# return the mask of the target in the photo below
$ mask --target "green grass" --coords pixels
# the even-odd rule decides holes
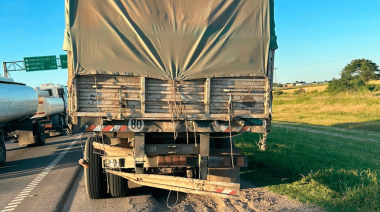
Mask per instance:
[[[374,131],[380,131],[380,97],[373,93],[345,93],[333,96],[325,92],[321,93],[304,93],[296,95],[290,94],[275,96],[273,103],[273,119],[276,121],[280,121],[300,123],[328,126],[334,126],[344,128],[365,130]]]
[[[333,128],[293,124],[287,126],[277,123],[272,129],[267,141],[269,150],[265,152],[260,151],[256,144],[259,138],[254,134],[245,134],[236,138],[235,143],[248,157],[249,167],[242,170],[242,177],[251,181],[258,186],[265,186],[270,190],[297,200],[301,202],[319,206],[328,211],[380,211],[380,133],[354,130],[352,132]]]

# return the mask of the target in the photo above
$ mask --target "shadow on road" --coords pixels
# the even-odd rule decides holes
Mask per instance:
[[[5,179],[21,177],[25,176],[38,174],[44,170],[53,160],[57,158],[66,147],[73,141],[74,141],[75,137],[67,137],[59,141],[47,142],[44,146],[34,147],[23,147],[7,150],[7,152],[12,152],[12,158],[16,158],[16,160],[7,161],[4,167],[0,167],[0,180]],[[70,150],[66,155],[64,159],[60,161],[60,163],[55,166],[54,169],[61,169],[78,165],[78,161],[82,151],[80,143],[76,143]],[[7,158],[11,158],[9,154]],[[18,160],[17,158],[23,158]]]

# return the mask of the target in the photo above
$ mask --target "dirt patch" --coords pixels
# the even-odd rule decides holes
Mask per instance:
[[[167,206],[167,197],[170,192],[156,188],[153,195],[158,202],[166,211],[180,212],[197,211],[195,212],[205,211],[209,212],[216,211],[224,211],[228,212],[233,211],[248,211],[253,212],[278,211],[305,212],[303,211],[312,212],[324,212],[319,208],[306,205],[300,203],[283,196],[273,193],[263,188],[257,188],[250,182],[242,180],[241,183],[241,191],[240,198],[236,199],[227,199],[204,195],[178,193],[178,202],[174,206],[170,205],[175,203],[177,199],[177,192],[171,192],[171,196],[169,199],[168,204],[173,207],[170,210]]]

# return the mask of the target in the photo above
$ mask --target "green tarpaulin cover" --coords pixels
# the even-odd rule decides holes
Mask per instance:
[[[277,49],[277,40],[274,27],[274,7],[273,0],[130,0],[66,0],[66,22],[65,39],[63,49],[73,52],[74,67],[77,74],[102,74],[143,76],[170,80],[174,79],[183,80],[212,77],[255,76],[264,76],[267,71],[269,49]]]

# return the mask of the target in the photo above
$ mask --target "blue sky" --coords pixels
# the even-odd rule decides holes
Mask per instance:
[[[275,0],[276,5],[275,10],[276,27],[278,38],[279,48],[276,53],[277,81],[284,83],[304,80],[308,82],[315,81],[329,80],[333,77],[337,78],[343,67],[353,59],[360,58],[370,59],[380,65],[380,14],[378,10],[380,6],[380,0]],[[64,25],[64,0],[0,0],[0,62],[24,60],[22,57],[66,54],[62,49]],[[29,72],[12,72],[11,76],[17,81],[23,82],[33,87],[45,83],[67,84],[67,70],[58,69],[53,71]]]

